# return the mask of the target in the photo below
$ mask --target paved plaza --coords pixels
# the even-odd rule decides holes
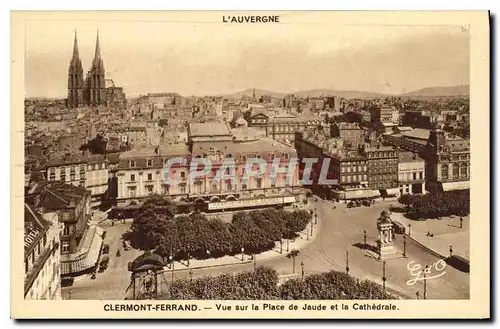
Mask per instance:
[[[305,274],[319,273],[331,270],[345,271],[347,258],[349,266],[349,274],[360,279],[367,279],[382,284],[382,269],[383,263],[379,261],[372,250],[376,244],[378,236],[376,221],[382,210],[389,208],[394,201],[383,201],[376,203],[370,207],[348,208],[341,204],[321,200],[310,204],[307,209],[316,208],[319,214],[318,222],[313,228],[313,237],[308,237],[304,231],[295,241],[290,241],[289,250],[299,249],[300,253],[296,260],[295,275],[291,260],[286,257],[286,239],[281,254],[279,243],[271,250],[256,256],[256,265],[249,255],[244,255],[243,262],[240,255],[204,260],[191,260],[189,268],[185,262],[175,264],[174,279],[217,275],[251,270],[256,266],[270,266],[278,272],[281,281],[289,277],[295,277],[301,270],[300,265],[303,261]],[[422,273],[417,277],[421,280],[414,280],[418,273],[410,272],[410,267],[430,265],[436,274],[445,273],[434,279],[427,280],[427,299],[465,299],[469,297],[469,275],[449,266],[442,269],[438,262],[442,259],[420,244],[408,239],[406,245],[406,257],[403,257],[403,235],[396,235],[395,246],[397,250],[395,257],[386,261],[386,286],[389,291],[404,298],[416,298],[417,291],[421,299],[423,295],[423,286]],[[124,251],[121,247],[121,235],[130,228],[131,222],[117,224],[112,227],[108,220],[100,224],[108,231],[105,243],[110,244],[110,261],[108,269],[103,273],[98,273],[97,278],[92,281],[88,276],[75,280],[74,286],[63,289],[64,298],[69,298],[69,288],[73,299],[125,299],[125,292],[130,282],[130,274],[127,269],[127,264],[143,252],[136,250]],[[167,286],[172,278],[170,268],[166,266],[162,283]],[[433,230],[435,237],[447,234],[436,226]],[[467,229],[458,232],[458,228],[450,227],[453,233],[465,233]],[[122,257],[116,257],[116,250],[120,245]],[[367,245],[364,245],[364,233],[366,229]],[[444,221],[433,225],[445,225]],[[468,218],[464,223],[468,228]],[[423,228],[414,232],[424,232]],[[311,226],[306,229],[310,232]]]

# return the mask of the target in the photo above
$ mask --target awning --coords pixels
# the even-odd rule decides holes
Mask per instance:
[[[466,181],[460,181],[456,182],[442,183],[442,187],[443,191],[459,190],[470,189],[470,181],[468,180]]]
[[[349,200],[352,199],[374,198],[380,196],[380,194],[378,190],[373,190],[362,189],[358,190],[338,191],[331,191],[338,195],[339,199]]]
[[[399,195],[400,191],[399,188],[394,188],[390,189],[385,189],[386,192],[388,196],[394,196]]]
[[[96,266],[100,253],[103,241],[102,237],[103,229],[97,226],[90,226],[83,238],[79,249],[76,253],[67,255],[61,255],[61,276],[67,276],[76,273],[80,273],[88,270]]]

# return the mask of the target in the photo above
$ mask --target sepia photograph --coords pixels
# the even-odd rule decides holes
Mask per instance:
[[[11,147],[20,170],[13,180],[13,252],[19,267],[11,270],[24,294],[16,298],[20,304],[48,299],[64,302],[67,316],[97,312],[103,316],[134,316],[154,310],[156,317],[212,317],[257,317],[263,311],[278,317],[346,317],[341,312],[358,312],[350,317],[372,316],[387,311],[395,318],[406,301],[416,302],[405,309],[405,316],[419,317],[419,308],[436,309],[436,301],[478,302],[483,315],[489,316],[489,184],[489,146],[488,61],[479,63],[482,55],[489,56],[488,12],[428,13],[394,12],[376,13],[300,12],[173,12],[142,13],[52,12],[13,13],[13,29],[18,21],[20,72],[17,95],[14,123],[21,145]],[[77,301],[102,301],[92,310],[74,309]],[[473,275],[483,275],[481,290],[471,291]],[[473,97],[473,88],[485,88]],[[24,225],[18,217],[24,207]],[[24,250],[15,250],[24,238]],[[482,46],[472,46],[476,36]],[[471,121],[477,122],[471,135]]]

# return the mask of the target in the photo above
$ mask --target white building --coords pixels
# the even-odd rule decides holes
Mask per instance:
[[[58,215],[54,212],[42,214],[36,211],[29,205],[25,203],[25,226],[24,249],[25,276],[24,285],[24,293],[25,299],[36,300],[54,300],[61,299],[60,270],[60,234],[63,228],[63,224],[58,219]]]

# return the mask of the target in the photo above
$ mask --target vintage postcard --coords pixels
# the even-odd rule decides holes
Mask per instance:
[[[198,11],[118,12],[33,12],[12,12],[12,113],[11,316],[15,318],[393,318],[490,318],[489,113],[489,12],[340,12],[330,11],[236,12]]]

